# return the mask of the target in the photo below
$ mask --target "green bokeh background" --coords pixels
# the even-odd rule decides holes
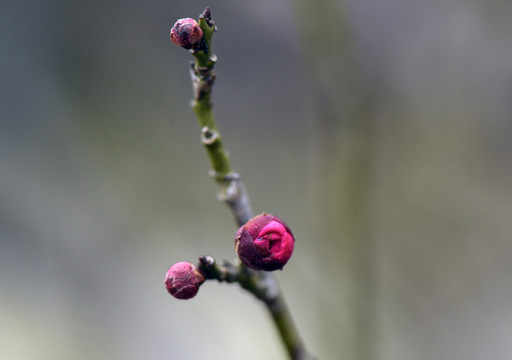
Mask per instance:
[[[187,65],[191,55],[169,43],[168,32],[176,18],[195,17],[209,4],[219,29],[214,38],[218,77],[213,94],[217,119],[235,169],[241,174],[256,212],[268,211],[285,219],[297,237],[295,254],[278,278],[306,345],[320,359],[391,360],[512,358],[512,277],[512,97],[512,4],[505,1],[407,1],[403,0],[315,1],[120,1],[4,0],[0,10],[0,358],[12,360],[99,359],[283,359],[285,354],[262,305],[236,286],[208,282],[193,301],[171,299],[163,287],[163,273],[174,261],[194,261],[202,254],[233,260],[234,223],[230,212],[215,199],[216,185],[207,177],[208,163],[200,142],[198,125],[188,104],[192,95]]]

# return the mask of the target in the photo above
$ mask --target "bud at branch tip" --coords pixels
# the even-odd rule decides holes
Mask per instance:
[[[178,46],[188,49],[192,48],[193,45],[200,41],[203,36],[203,32],[198,23],[194,19],[190,18],[184,18],[176,21],[171,29],[170,34],[170,38],[173,43]]]

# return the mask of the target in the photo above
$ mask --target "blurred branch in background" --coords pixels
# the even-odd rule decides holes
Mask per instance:
[[[374,263],[375,247],[372,231],[372,192],[374,153],[376,149],[374,136],[375,116],[371,101],[372,95],[364,83],[354,44],[354,39],[345,2],[332,0],[309,1],[305,0],[296,0],[297,23],[302,41],[303,52],[310,70],[315,113],[316,118],[311,120],[316,126],[316,143],[321,149],[317,166],[317,198],[322,232],[321,236],[328,239],[325,243],[331,258],[325,260],[332,278],[328,281],[339,283],[334,292],[329,294],[348,306],[338,308],[342,330],[325,339],[331,346],[335,344],[337,353],[343,358],[363,360],[375,359],[375,312]],[[332,316],[328,310],[321,315],[326,323],[332,322]]]
[[[510,102],[503,99],[510,95],[512,48],[504,35],[512,32],[502,14],[511,14],[511,6],[500,1],[470,3],[461,1],[440,5],[402,1],[369,1],[345,2],[325,0],[313,3],[297,0],[298,24],[306,41],[302,44],[311,71],[317,111],[317,144],[321,149],[318,175],[321,230],[332,240],[324,242],[332,261],[342,268],[336,273],[330,271],[343,279],[334,294],[341,304],[339,321],[345,329],[336,343],[338,352],[357,359],[434,358],[486,358],[486,351],[498,346],[502,354],[512,354],[504,339],[512,327],[510,315],[497,322],[497,314],[503,314],[512,292],[500,290],[504,261],[511,256],[509,221],[511,193],[505,184],[512,176],[509,166],[503,166],[505,157],[510,162],[511,145],[510,120],[512,113]],[[324,321],[331,324],[335,321],[325,314]],[[330,281],[340,281],[333,274]]]

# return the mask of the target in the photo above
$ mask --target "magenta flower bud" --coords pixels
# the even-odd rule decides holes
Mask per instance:
[[[200,286],[205,280],[203,275],[197,270],[196,266],[188,262],[179,262],[172,265],[168,270],[165,277],[165,284],[168,291],[171,295],[178,299],[190,299],[196,295]]]
[[[294,238],[292,233],[284,221],[273,215],[264,213],[251,219],[238,230],[236,234],[235,245],[239,257],[242,262],[253,269],[271,271],[278,269],[282,269],[291,256],[294,248]]]
[[[176,21],[176,22],[171,29],[170,34],[170,38],[173,43],[179,46],[184,48],[189,49],[203,37],[203,32],[198,23],[194,19],[190,18],[184,18]]]

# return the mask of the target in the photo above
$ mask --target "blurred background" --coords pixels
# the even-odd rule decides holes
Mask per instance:
[[[294,257],[277,276],[307,347],[320,359],[388,360],[459,359],[508,359],[512,357],[512,189],[512,3],[506,1],[304,0],[220,1],[123,1],[3,0],[0,7],[0,356],[5,360],[85,359],[282,359],[286,357],[264,307],[237,286],[207,282],[192,301],[178,301],[168,295],[163,285],[164,272],[172,263],[210,253],[218,259],[235,260],[233,241],[236,228],[229,210],[215,199],[216,185],[207,177],[208,163],[200,142],[198,125],[188,105],[192,95],[188,72],[189,53],[169,43],[169,29],[179,17],[197,17],[208,4],[219,29],[214,38],[218,77],[213,94],[217,119],[235,169],[242,175],[256,213],[267,211],[284,218],[298,238]]]

